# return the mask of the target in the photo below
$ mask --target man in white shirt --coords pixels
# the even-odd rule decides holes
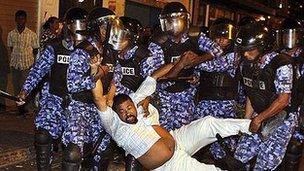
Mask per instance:
[[[211,117],[202,118],[178,129],[170,132],[159,126],[158,120],[153,119],[153,115],[157,115],[158,111],[149,111],[152,116],[147,117],[143,117],[144,113],[140,107],[137,109],[136,104],[148,96],[154,93],[156,86],[156,80],[166,74],[172,68],[173,64],[169,64],[154,72],[151,76],[146,78],[137,91],[129,96],[125,95],[119,95],[114,98],[113,109],[107,106],[106,97],[101,96],[102,86],[99,82],[93,91],[95,102],[99,110],[99,114],[103,125],[106,130],[118,144],[121,147],[129,154],[133,155],[146,169],[153,170],[170,170],[174,171],[185,170],[221,170],[213,165],[209,165],[202,163],[191,157],[196,151],[205,146],[216,141],[215,135],[218,133],[224,137],[237,134],[239,131],[249,133],[250,120],[246,119],[218,119]]]

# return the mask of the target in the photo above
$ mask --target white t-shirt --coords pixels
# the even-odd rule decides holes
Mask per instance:
[[[143,112],[142,107],[137,108],[138,120],[137,124],[129,124],[121,121],[117,113],[115,113],[109,106],[106,111],[102,112],[99,111],[100,118],[103,126],[116,142],[117,144],[125,150],[127,154],[130,154],[137,158],[141,157],[144,154],[161,138],[156,132],[151,125],[160,125],[158,120],[159,116],[157,109],[150,105],[149,106],[149,110],[150,114],[149,117],[143,117],[144,113]],[[135,105],[142,100],[154,93],[156,86],[156,80],[151,77],[147,77],[135,93],[129,95],[135,104]]]

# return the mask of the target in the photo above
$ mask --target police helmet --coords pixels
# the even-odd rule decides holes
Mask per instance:
[[[190,23],[190,14],[182,3],[178,2],[171,2],[167,4],[166,4],[162,11],[161,12],[159,18],[162,30],[170,35],[175,36],[186,33],[188,31]]]
[[[79,42],[85,39],[85,38],[84,34],[80,33],[85,31],[87,26],[87,17],[88,13],[87,11],[83,9],[78,7],[73,7],[75,8],[70,8],[66,13],[64,17],[64,20],[67,28],[70,32],[76,41]]]
[[[236,31],[236,29],[234,25],[232,20],[225,18],[219,18],[214,21],[215,22],[211,25],[210,30],[210,36],[214,41],[217,38],[222,38],[220,37],[226,38],[230,40],[231,40],[235,39]]]
[[[301,24],[299,22],[292,18],[286,18],[281,24],[281,29],[280,29],[282,37],[282,43],[281,41],[282,48],[292,49],[293,48],[300,45],[301,42],[302,44],[303,38],[303,28]]]
[[[113,20],[115,19],[115,15],[114,12],[109,9],[101,7],[97,7],[95,8],[89,12],[88,20],[89,24],[88,29],[90,33],[95,35],[95,36],[103,41],[106,37],[107,31],[107,29],[110,29],[110,25]]]
[[[262,51],[260,52],[265,52],[265,51],[270,49],[271,47],[269,35],[269,29],[261,24],[259,23],[250,23],[246,25],[241,27],[240,28],[236,36],[235,45],[237,51],[239,51],[243,52],[252,50],[256,48],[260,50]]]
[[[138,20],[128,17],[120,17],[119,19],[115,19],[111,26],[109,42],[110,46],[111,45],[114,50],[122,50],[129,45],[135,44],[137,41],[139,37],[139,35],[142,29],[142,25]]]

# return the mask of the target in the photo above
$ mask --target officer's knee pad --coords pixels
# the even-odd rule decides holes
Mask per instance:
[[[68,144],[63,153],[63,159],[65,162],[74,163],[80,163],[82,158],[81,152],[79,147],[75,144],[69,143],[71,144]]]
[[[43,129],[38,129],[35,134],[35,143],[38,144],[44,145],[49,144],[53,143],[52,142],[52,138],[50,134],[47,130]]]

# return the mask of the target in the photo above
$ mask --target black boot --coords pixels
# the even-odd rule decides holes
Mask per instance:
[[[291,140],[288,145],[287,149],[283,162],[282,161],[284,170],[289,171],[298,170],[300,161],[302,156],[302,152],[303,146],[300,142],[295,139],[291,139]]]
[[[82,158],[80,150],[80,148],[75,144],[70,143],[65,149],[63,153],[62,170],[65,171],[78,171],[80,168]]]
[[[141,164],[137,161],[135,157],[129,154],[126,156],[126,160],[125,169],[127,171],[141,171],[143,168]]]
[[[50,171],[51,169],[52,148],[52,139],[50,134],[45,130],[38,130],[35,135],[35,143],[36,155],[36,159],[37,167],[38,171]]]

